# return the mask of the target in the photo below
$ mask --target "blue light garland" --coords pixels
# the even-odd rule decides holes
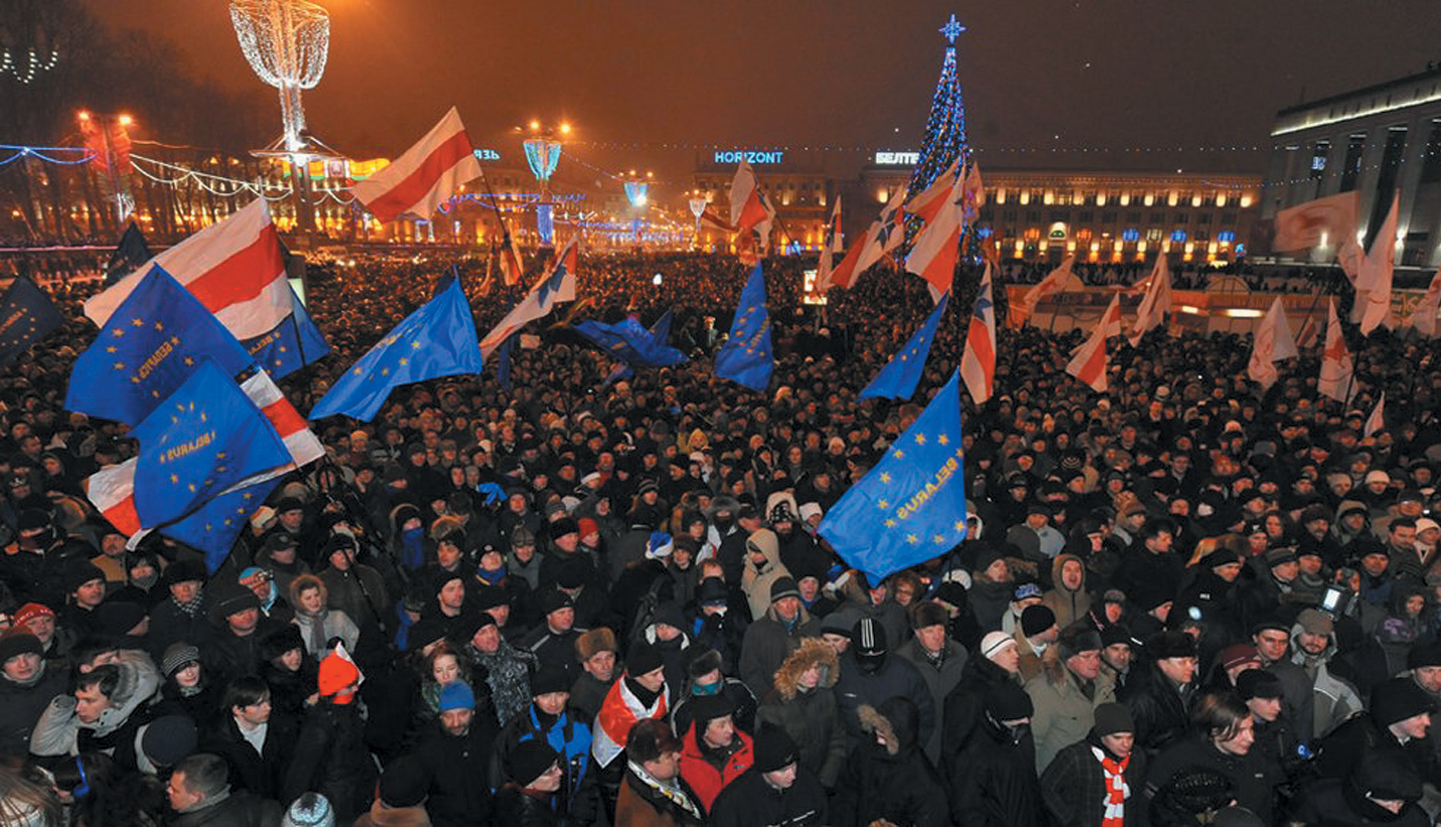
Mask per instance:
[[[0,150],[8,150],[13,151],[10,155],[0,160],[0,167],[25,157],[34,157],[47,162],[62,165],[77,165],[86,163],[94,158],[94,152],[87,147],[36,147],[0,144]],[[45,154],[55,152],[83,152],[85,156],[77,160],[67,160],[51,157]]]

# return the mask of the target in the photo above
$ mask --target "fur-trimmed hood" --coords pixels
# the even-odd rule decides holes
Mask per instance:
[[[888,699],[876,707],[866,704],[860,705],[857,712],[863,730],[868,733],[878,732],[884,736],[886,753],[893,756],[908,752],[916,747],[919,731],[919,713],[914,703],[906,697],[897,696]]]
[[[813,665],[820,665],[821,671],[818,687],[832,687],[839,678],[839,659],[831,646],[816,638],[803,638],[800,643],[800,647],[791,653],[775,674],[773,680],[774,687],[782,699],[787,702],[793,700],[799,691],[798,682],[801,675]]]

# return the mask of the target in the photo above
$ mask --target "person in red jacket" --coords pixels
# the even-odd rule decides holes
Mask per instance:
[[[734,703],[726,695],[714,695],[693,699],[694,719],[684,737],[680,774],[694,791],[707,812],[723,788],[737,779],[750,768],[754,761],[753,739],[736,728],[733,719]]]

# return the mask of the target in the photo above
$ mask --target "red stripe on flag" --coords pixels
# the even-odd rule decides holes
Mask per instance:
[[[136,508],[133,494],[126,497],[114,506],[102,512],[104,517],[118,530],[128,536],[134,535],[142,529]]]
[[[466,131],[462,130],[452,135],[434,149],[413,172],[390,189],[365,206],[380,221],[391,221],[423,199],[435,186],[444,173],[472,154],[473,150]]]
[[[257,297],[278,277],[284,273],[285,267],[280,250],[278,234],[273,224],[267,223],[256,239],[201,275],[185,284],[186,289],[198,298],[206,308],[215,313],[233,305],[244,303]]]
[[[301,417],[287,399],[282,399],[263,408],[262,412],[275,428],[283,439],[307,427],[305,419]]]

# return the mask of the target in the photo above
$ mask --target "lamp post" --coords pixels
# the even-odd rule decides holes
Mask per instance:
[[[536,119],[527,124],[530,136],[522,142],[528,165],[540,186],[540,198],[536,207],[537,230],[542,248],[554,248],[554,206],[551,201],[550,180],[558,165],[562,152],[562,142],[560,136],[569,136],[572,130],[571,124],[563,122],[558,127],[546,126]]]
[[[106,186],[107,194],[114,198],[117,218],[117,228],[134,212],[134,200],[129,190],[129,184],[131,140],[127,129],[135,123],[129,114],[103,115],[81,110],[76,115],[82,136],[93,153],[91,161],[92,168],[100,173],[98,177]]]

